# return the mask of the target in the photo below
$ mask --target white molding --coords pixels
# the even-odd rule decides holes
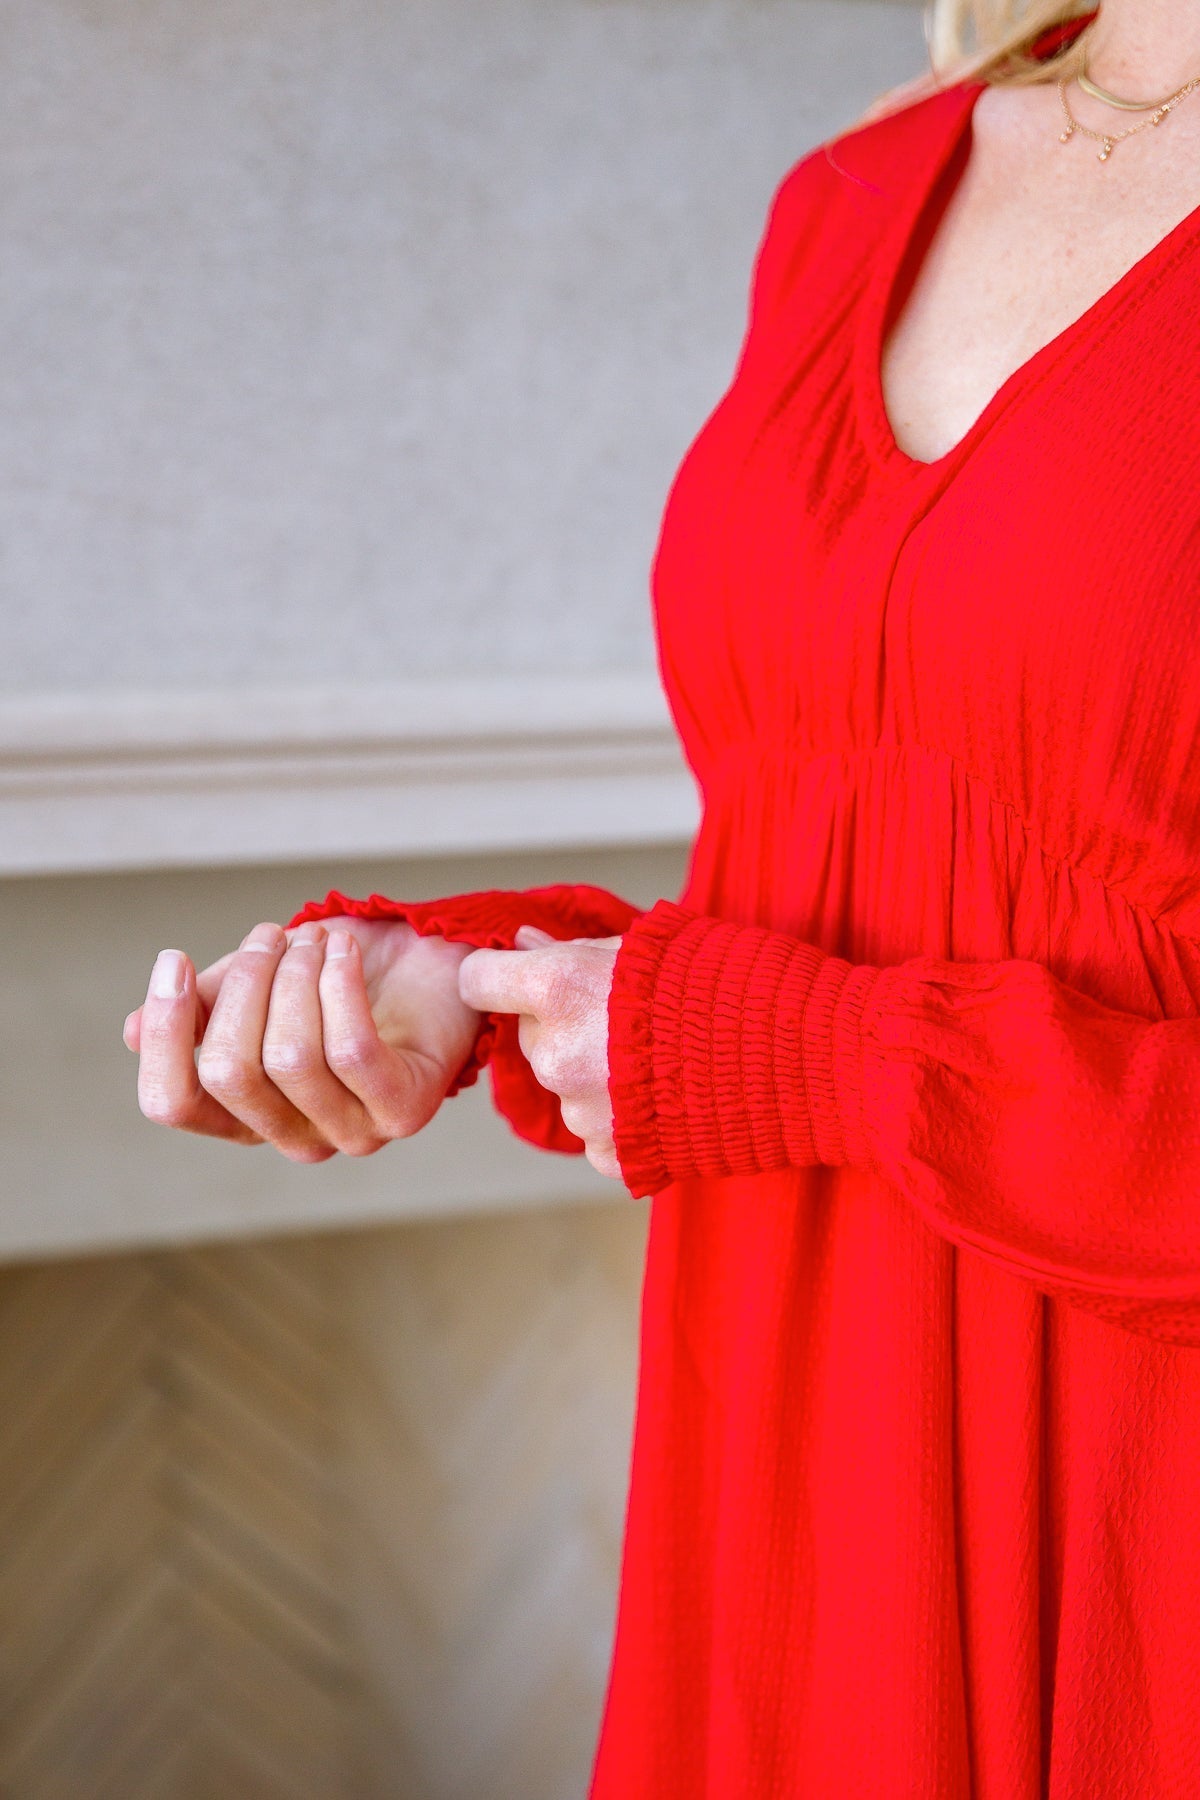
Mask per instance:
[[[0,700],[0,874],[30,874],[306,860],[328,856],[403,855],[672,842],[692,835],[699,807],[657,680],[649,675],[617,672],[583,676],[525,676],[175,693],[38,694]]]

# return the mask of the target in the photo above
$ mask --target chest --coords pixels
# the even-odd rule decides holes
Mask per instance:
[[[908,278],[901,284],[881,352],[880,382],[895,440],[907,454],[926,463],[942,456],[963,438],[1003,384],[1041,349],[1080,319],[1196,206],[1200,191],[1195,152],[1185,139],[1180,154],[1168,157],[1164,140],[1123,143],[1103,166],[1082,138],[1060,146],[1055,90],[1013,95],[997,89],[980,98],[969,164],[961,177],[947,171],[948,198],[934,205],[910,249]]]
[[[1200,669],[1195,569],[1200,548],[1200,423],[1194,360],[1177,352],[1195,334],[1194,281],[1200,250],[1189,238],[1011,384],[969,442],[930,469],[891,450],[875,428],[870,366],[876,345],[869,291],[889,269],[865,270],[866,295],[835,321],[810,316],[803,261],[771,335],[692,446],[669,498],[655,564],[656,617],[668,694],[690,758],[703,781],[731,753],[823,769],[867,771],[899,745],[957,762],[1055,854],[1077,856],[1117,877],[1148,841],[1174,846],[1163,867],[1194,872],[1200,803]],[[1154,380],[1167,344],[1177,351],[1172,380]]]

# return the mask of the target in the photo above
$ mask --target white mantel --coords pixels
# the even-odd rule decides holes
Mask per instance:
[[[698,802],[655,676],[615,671],[586,676],[568,674],[188,691],[132,691],[98,695],[63,693],[0,698],[0,874],[35,874],[287,862],[321,857],[400,856],[680,841],[695,828]]]

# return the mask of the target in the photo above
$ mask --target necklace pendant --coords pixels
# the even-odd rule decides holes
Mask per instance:
[[[1108,137],[1104,137],[1102,148],[1098,154],[1098,160],[1102,162],[1106,161],[1110,155],[1114,145],[1114,140]]]
[[[1075,133],[1075,125],[1072,123],[1067,126],[1060,135],[1059,139],[1060,143],[1067,143]]]

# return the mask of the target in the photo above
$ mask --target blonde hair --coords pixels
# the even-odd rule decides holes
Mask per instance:
[[[1057,81],[1077,73],[1083,64],[1092,28],[1086,27],[1070,42],[1039,61],[1028,53],[1033,42],[1047,29],[1096,11],[1096,0],[930,0],[923,19],[932,77],[940,85],[949,80],[967,79],[1018,84]]]
[[[927,72],[877,97],[856,123],[865,124],[899,110],[959,80],[982,80],[992,84],[1032,84],[1070,79],[1084,67],[1092,25],[1085,26],[1063,47],[1039,59],[1030,54],[1031,45],[1045,30],[1097,11],[1096,0],[927,0],[923,21],[930,66]]]

